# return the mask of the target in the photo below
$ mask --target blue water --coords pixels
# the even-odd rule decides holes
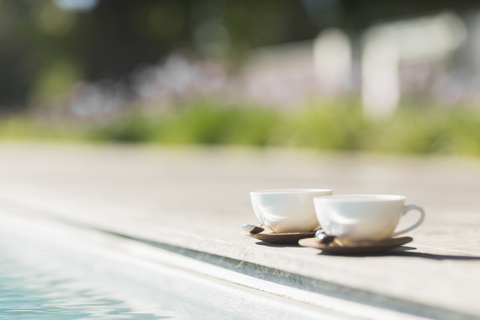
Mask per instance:
[[[20,257],[16,254],[12,254],[12,247],[6,247],[4,242],[0,247],[0,319],[38,320],[49,319],[59,320],[76,319],[137,319],[141,320],[175,318],[179,316],[167,312],[163,315],[148,309],[156,309],[155,306],[143,305],[130,297],[126,293],[101,283],[95,282],[72,269],[67,266],[59,266],[55,263],[46,263],[51,253],[47,251],[43,252],[44,258],[36,259],[38,264],[30,263],[34,261]],[[26,253],[29,251],[20,250]]]
[[[129,280],[116,270],[118,265],[125,267],[126,263],[91,255],[89,251],[83,252],[70,251],[69,247],[64,245],[58,246],[51,242],[44,242],[15,234],[0,228],[0,319],[31,320],[108,319],[129,319],[136,320],[165,319],[239,319],[235,315],[181,296],[172,292],[171,283],[179,280],[170,278],[162,281],[162,276],[155,273],[150,274],[146,271],[137,270],[135,266],[129,267],[133,274],[142,276],[137,279]],[[158,287],[158,283],[165,283],[164,287]]]

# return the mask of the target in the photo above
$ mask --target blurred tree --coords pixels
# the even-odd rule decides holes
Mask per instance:
[[[187,20],[189,0],[178,1],[168,0],[163,1],[151,0],[134,1],[126,0],[106,0],[100,2],[98,6],[90,12],[82,15],[72,32],[72,42],[69,49],[83,69],[86,80],[94,80],[106,78],[118,78],[126,75],[141,63],[154,63],[163,55],[179,44],[190,42]]]
[[[0,3],[0,110],[16,110],[27,107],[31,102],[48,102],[65,96],[74,83],[82,80],[93,81],[109,78],[124,81],[128,88],[129,74],[141,64],[153,64],[176,48],[187,48],[201,56],[221,59],[235,66],[249,48],[314,38],[320,29],[331,26],[340,26],[352,34],[376,21],[393,17],[436,10],[454,5],[448,0],[400,1],[345,0],[134,0],[3,0]],[[90,10],[78,5],[83,1],[88,4]]]
[[[204,57],[224,58],[229,56],[229,61],[237,61],[249,47],[313,38],[317,30],[305,18],[305,12],[300,1],[280,0],[253,1],[191,0],[101,0],[90,10],[67,10],[75,7],[79,0],[42,0],[5,0],[0,2],[0,110],[15,110],[23,108],[33,101],[48,103],[67,94],[72,85],[79,80],[92,81],[109,78],[129,82],[128,74],[141,64],[153,64],[176,48],[187,48]],[[88,1],[93,6],[97,1]]]
[[[28,96],[29,90],[31,85],[35,79],[35,75],[38,71],[39,65],[33,56],[26,54],[33,51],[35,46],[35,40],[39,35],[32,26],[35,13],[37,8],[36,4],[32,2],[10,0],[0,1],[0,100],[2,108],[9,110],[14,109],[25,102]]]

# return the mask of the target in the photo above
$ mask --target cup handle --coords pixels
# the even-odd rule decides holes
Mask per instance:
[[[405,233],[414,229],[420,225],[424,220],[425,216],[425,211],[421,207],[414,205],[408,205],[404,207],[404,211],[403,215],[405,215],[408,211],[413,210],[417,210],[419,211],[421,215],[419,220],[413,225],[403,230],[395,232],[391,235],[391,237],[399,235]]]

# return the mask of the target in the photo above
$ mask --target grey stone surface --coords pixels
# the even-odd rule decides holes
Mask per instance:
[[[286,272],[332,286],[333,294],[344,294],[349,299],[367,302],[370,296],[389,298],[377,304],[389,304],[389,299],[397,300],[399,309],[404,302],[409,312],[435,317],[435,312],[411,311],[416,308],[436,308],[447,318],[454,318],[480,317],[480,165],[479,161],[461,158],[432,158],[354,154],[332,154],[286,150],[256,150],[223,148],[160,148],[156,147],[4,144],[0,146],[0,208],[87,225],[117,233],[210,254]],[[247,223],[256,223],[249,197],[249,190],[294,187],[333,188],[334,194],[363,193],[405,194],[409,203],[423,206],[428,214],[424,224],[409,234],[414,240],[405,251],[396,251],[383,255],[351,257],[324,255],[314,249],[291,246],[266,245],[240,234],[240,225]],[[408,225],[415,218],[413,214],[402,222]]]

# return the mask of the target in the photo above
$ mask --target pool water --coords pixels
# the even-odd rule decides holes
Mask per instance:
[[[166,275],[164,280],[161,275],[144,270],[139,272],[135,266],[129,267],[125,261],[100,257],[87,251],[81,252],[70,250],[68,246],[42,241],[38,238],[30,238],[0,226],[0,319],[33,320],[102,319],[136,319],[140,320],[161,319],[241,319],[223,310],[193,300],[172,291],[172,283],[178,283],[181,279]],[[138,275],[136,279],[131,279],[122,271],[116,270],[121,268],[132,270],[130,274]]]
[[[133,303],[128,297],[119,293],[92,282],[60,269],[52,268],[46,270],[45,266],[37,268],[14,259],[0,249],[0,317],[12,319],[56,319],[60,320],[75,319],[90,319],[94,318],[103,319],[159,319],[163,317],[148,307]],[[175,316],[168,316],[168,318],[175,318]]]
[[[77,267],[59,264],[57,260],[51,257],[58,254],[53,248],[24,240],[14,239],[10,234],[9,238],[1,237],[0,246],[0,319],[33,319],[37,320],[48,319],[64,320],[71,319],[137,319],[141,320],[158,319],[176,319],[183,318],[181,312],[174,312],[167,310],[159,310],[159,305],[144,303],[119,288],[100,282],[95,278],[90,276]],[[101,267],[97,266],[98,272],[102,272]]]

